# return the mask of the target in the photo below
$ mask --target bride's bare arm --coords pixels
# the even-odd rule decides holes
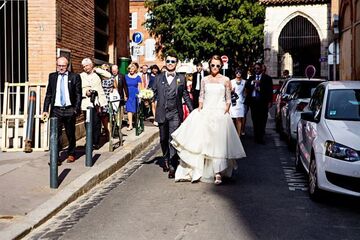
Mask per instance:
[[[229,113],[230,106],[231,102],[231,83],[229,79],[230,78],[226,78],[225,83],[225,100],[226,102],[225,113]]]

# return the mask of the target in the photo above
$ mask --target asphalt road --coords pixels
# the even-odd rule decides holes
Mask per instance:
[[[308,198],[305,173],[296,172],[293,165],[294,153],[290,152],[285,144],[272,129],[268,129],[266,137],[266,145],[255,144],[251,135],[251,129],[247,129],[247,135],[242,139],[248,157],[239,161],[239,170],[235,181],[229,181],[220,186],[203,183],[176,183],[168,177],[156,163],[160,154],[158,143],[151,146],[138,158],[132,161],[123,169],[98,187],[69,206],[43,226],[32,233],[27,239],[160,239],[194,239],[198,240],[205,239],[318,239],[360,239],[360,216],[359,199],[327,193],[321,202],[314,202]]]

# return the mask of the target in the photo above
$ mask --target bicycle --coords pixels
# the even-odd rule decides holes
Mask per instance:
[[[124,107],[121,99],[117,99],[115,100],[109,101],[109,127],[110,131],[109,142],[109,151],[113,153],[114,149],[123,145],[123,135],[121,131],[122,124],[122,120],[124,115]],[[118,106],[116,106],[117,104],[118,102]]]

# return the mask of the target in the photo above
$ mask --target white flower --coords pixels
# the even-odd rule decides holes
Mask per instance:
[[[144,99],[152,99],[154,95],[154,92],[150,89],[144,89],[140,90],[140,91],[138,95],[139,98]]]

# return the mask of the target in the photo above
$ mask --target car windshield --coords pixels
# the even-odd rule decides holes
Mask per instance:
[[[301,81],[297,86],[297,87],[294,92],[294,97],[295,99],[302,98],[310,98],[314,89],[322,82],[320,81]]]
[[[326,114],[327,119],[339,120],[360,121],[360,89],[343,89],[339,90],[330,90],[327,103]]]

